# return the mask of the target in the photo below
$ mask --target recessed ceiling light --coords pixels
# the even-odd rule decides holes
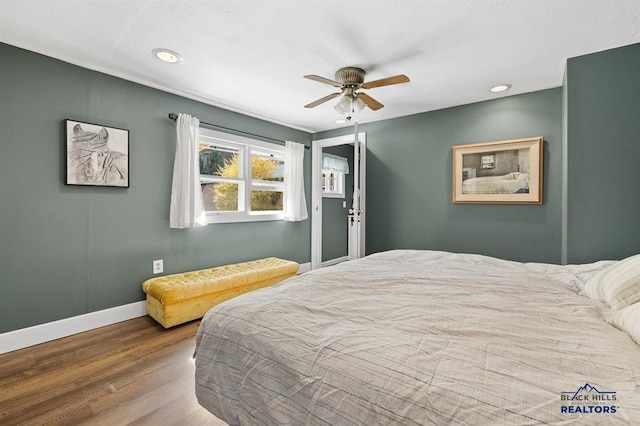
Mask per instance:
[[[505,91],[511,88],[511,84],[500,84],[502,85],[497,85],[490,88],[490,92],[495,93],[497,93]]]
[[[158,59],[164,62],[171,63],[176,63],[182,60],[181,55],[175,52],[168,49],[158,48],[152,50],[153,56]]]

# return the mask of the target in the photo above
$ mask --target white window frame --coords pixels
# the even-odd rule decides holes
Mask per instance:
[[[340,172],[324,171],[323,169],[323,182],[322,197],[327,198],[345,198],[345,174]],[[328,190],[329,184],[329,177],[330,173],[334,175],[336,179],[336,184],[337,190],[334,191]]]
[[[495,168],[495,154],[487,154],[481,156],[481,168],[484,169],[491,169]]]
[[[201,176],[199,180],[203,183],[221,182],[238,183],[238,192],[244,196],[239,196],[238,211],[232,212],[221,212],[207,211],[206,216],[209,224],[216,223],[227,223],[284,220],[284,211],[250,211],[251,191],[255,189],[284,192],[284,183],[256,180],[251,179],[251,159],[253,155],[275,158],[285,162],[285,147],[283,146],[237,135],[204,128],[200,128],[200,142],[224,148],[238,149],[240,154],[239,178]]]

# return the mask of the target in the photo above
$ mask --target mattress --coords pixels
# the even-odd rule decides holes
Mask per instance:
[[[302,274],[275,286],[232,299],[210,310],[202,321],[196,337],[196,394],[200,404],[231,425],[394,425],[458,424],[462,425],[531,424],[632,424],[640,418],[640,347],[626,333],[608,324],[609,308],[578,294],[588,278],[612,262],[565,266],[511,262],[483,256],[429,251],[393,250]]]

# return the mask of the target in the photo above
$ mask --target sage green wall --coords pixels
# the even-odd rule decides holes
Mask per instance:
[[[0,333],[142,300],[141,282],[150,277],[152,259],[165,259],[165,274],[274,255],[306,263],[310,256],[310,220],[299,223],[272,222],[212,225],[194,230],[170,230],[167,222],[175,139],[175,125],[167,119],[168,112],[188,112],[204,121],[274,138],[310,143],[310,134],[213,107],[6,45],[0,43],[0,147],[1,206],[0,215]],[[638,108],[639,96],[640,44],[568,60],[564,87],[361,125],[360,130],[367,132],[367,253],[396,248],[434,249],[486,254],[513,260],[559,263],[564,254],[571,264],[640,253],[637,213],[640,209],[638,158],[640,154]],[[544,136],[544,204],[540,206],[498,205],[453,205],[451,201],[452,145],[517,138]],[[64,118],[130,129],[130,189],[64,186]],[[566,175],[565,247],[562,243],[562,175]],[[312,135],[316,139],[352,133],[350,127]],[[564,123],[565,168],[561,162]],[[307,171],[305,186],[310,195],[310,177]],[[304,166],[310,171],[310,154]]]
[[[562,96],[561,87],[442,110],[360,125],[360,131],[367,131],[367,202],[366,249],[368,253],[397,248],[431,249],[484,254],[512,260],[559,263],[561,243],[561,204]],[[544,205],[465,205],[452,203],[452,149],[454,145],[529,137],[544,136]],[[352,133],[352,127],[314,134],[315,139]]]
[[[236,224],[218,224],[191,230],[170,230],[168,221],[175,140],[175,125],[166,116],[171,112],[191,113],[204,121],[273,138],[294,140],[309,145],[311,134],[234,113],[79,67],[0,43],[0,147],[1,204],[0,209],[0,333],[142,300],[141,282],[151,277],[152,259],[164,259],[165,274],[276,255],[302,263],[310,260],[310,220],[294,223],[280,221]],[[130,189],[64,186],[64,118],[130,129]],[[310,154],[307,150],[305,168],[310,171]],[[310,195],[310,172],[305,183]]]
[[[604,259],[620,259],[640,252],[640,124],[640,43],[620,48],[574,58],[568,60],[566,77],[568,109],[567,125],[568,173],[568,209],[567,246],[569,263],[581,263]]]
[[[348,160],[350,173],[345,176],[345,198],[323,198],[322,215],[323,226],[322,239],[322,261],[328,261],[346,256],[348,255],[348,220],[347,222],[348,211],[352,204],[353,194],[353,158],[354,150],[353,145],[339,145],[341,146],[327,147],[322,150],[324,152],[344,157]],[[346,202],[346,207],[343,207],[343,202]]]

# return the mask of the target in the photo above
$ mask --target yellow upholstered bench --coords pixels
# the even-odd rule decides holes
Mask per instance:
[[[297,273],[299,266],[296,262],[271,257],[264,259],[200,270],[158,277],[147,280],[142,285],[143,290],[146,294],[146,310],[148,314],[166,328],[203,317],[206,312],[214,306],[233,297],[252,290],[272,285],[292,276]]]

